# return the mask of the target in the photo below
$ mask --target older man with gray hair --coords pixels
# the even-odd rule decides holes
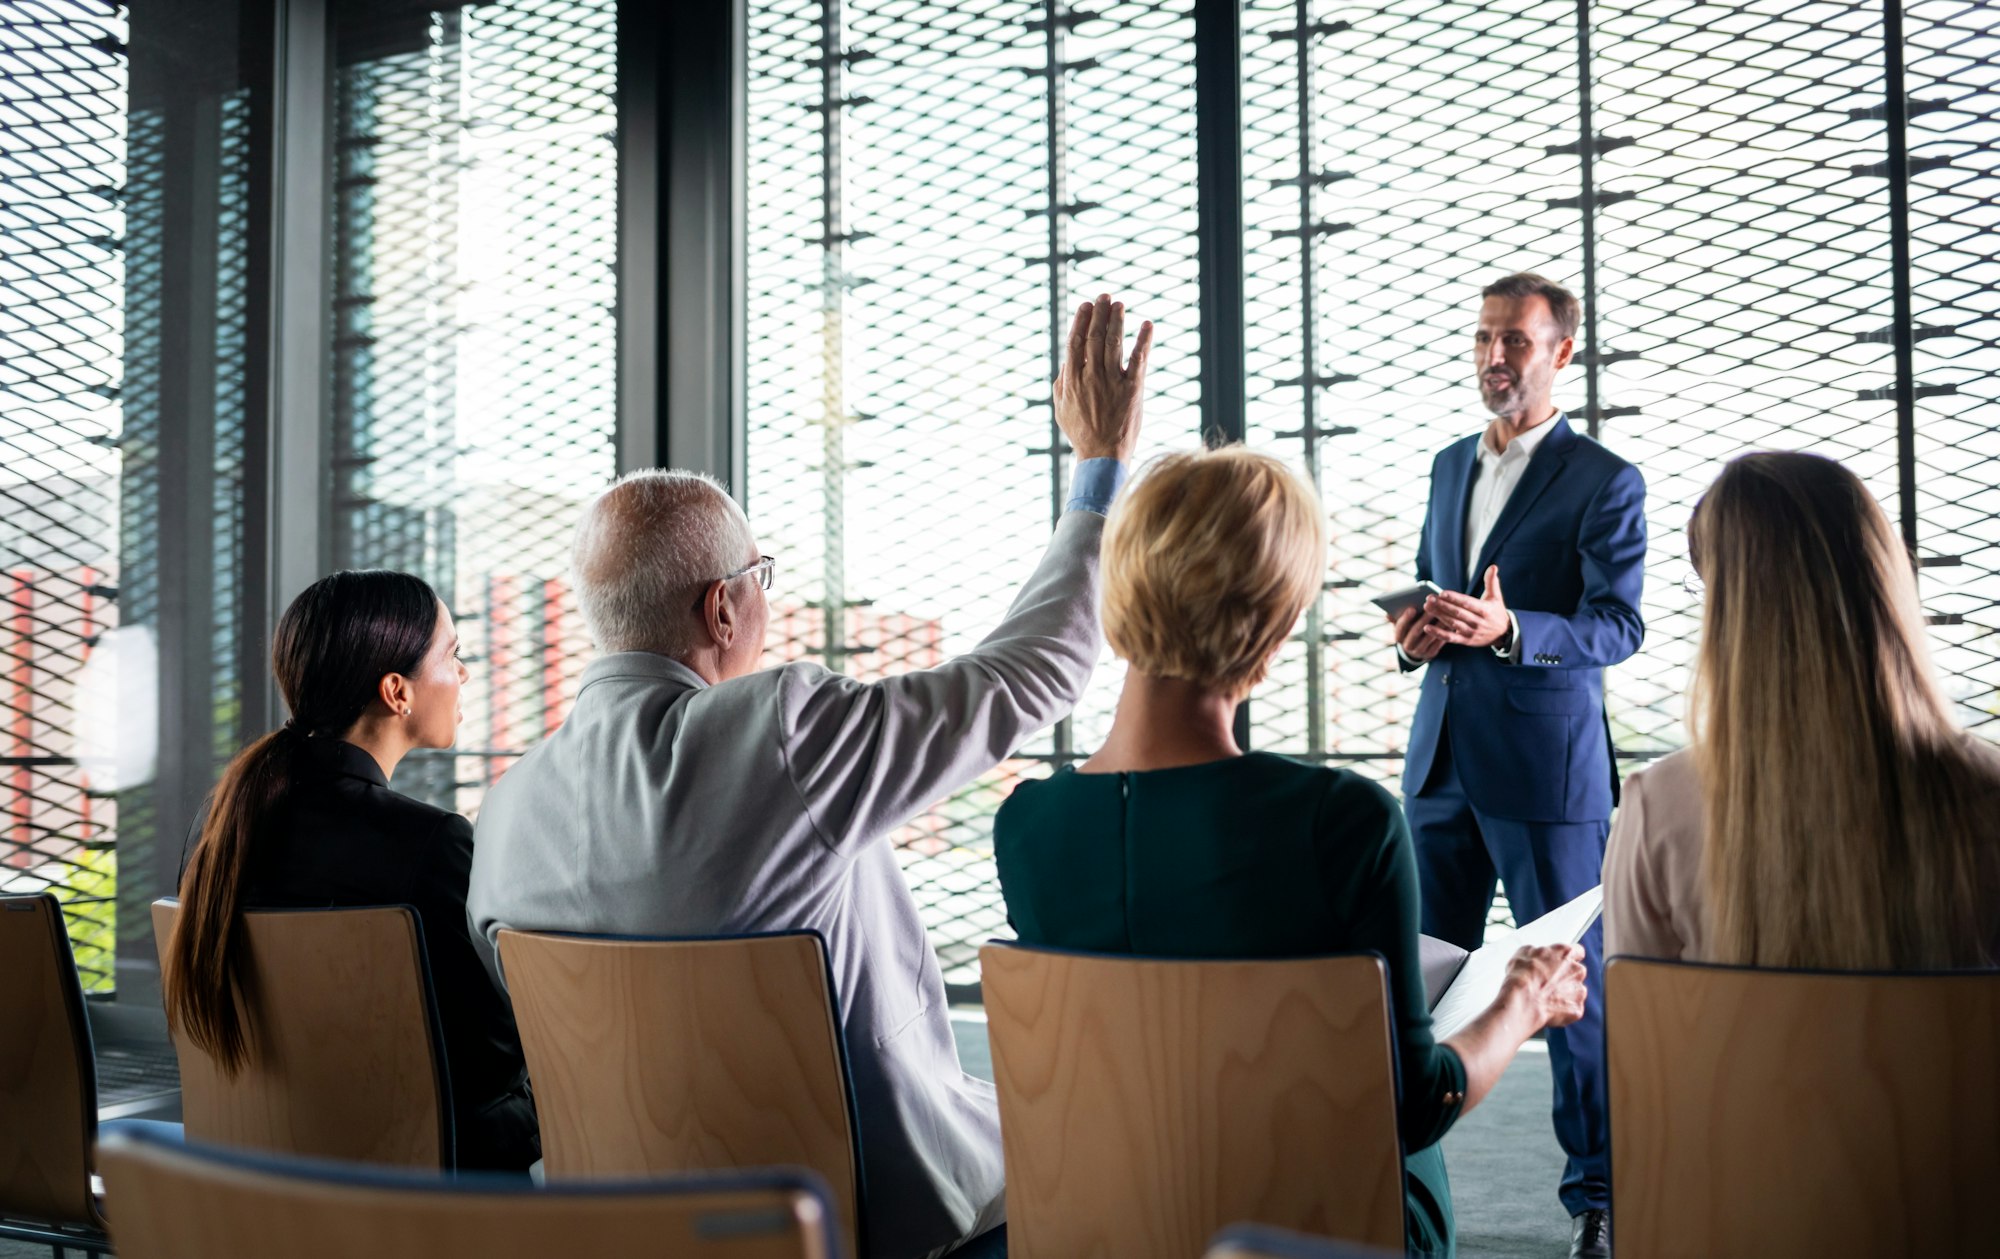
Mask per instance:
[[[866,683],[802,662],[760,671],[775,559],[761,555],[745,515],[713,482],[688,473],[649,471],[624,477],[590,505],[576,535],[573,570],[583,612],[602,656],[588,667],[568,721],[514,765],[489,794],[478,820],[468,908],[489,943],[503,929],[677,936],[813,928],[828,941],[854,1079],[867,1193],[864,1224],[870,1259],[910,1259],[946,1253],[991,1230],[1002,1218],[1003,1163],[995,1092],[960,1069],[938,965],[887,838],[892,829],[994,766],[1077,702],[1098,658],[1098,556],[1103,520],[1136,445],[1151,324],[1142,325],[1129,362],[1123,362],[1122,308],[1104,295],[1077,311],[1055,392],[1055,416],[1078,456],[1071,497],[1046,553],[1000,625],[972,650],[935,668]]]

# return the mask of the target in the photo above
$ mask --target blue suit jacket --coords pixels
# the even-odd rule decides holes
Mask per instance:
[[[1608,818],[1617,799],[1617,776],[1603,700],[1603,669],[1631,657],[1645,636],[1640,607],[1646,546],[1643,479],[1636,468],[1573,429],[1560,415],[1530,461],[1487,538],[1469,583],[1463,537],[1480,436],[1464,438],[1440,452],[1433,464],[1430,499],[1416,563],[1417,579],[1479,595],[1487,565],[1498,565],[1504,600],[1520,624],[1518,663],[1508,663],[1490,649],[1447,646],[1426,668],[1405,764],[1404,795],[1418,795],[1431,771],[1440,738],[1449,738],[1453,764],[1471,805],[1494,816],[1526,821],[1581,822]]]

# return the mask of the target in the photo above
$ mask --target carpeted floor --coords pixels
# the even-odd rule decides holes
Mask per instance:
[[[1459,1232],[1458,1254],[1465,1259],[1561,1259],[1568,1254],[1570,1219],[1555,1195],[1565,1160],[1551,1128],[1549,1058],[1537,1041],[1516,1058],[1488,1098],[1447,1135],[1444,1144]]]

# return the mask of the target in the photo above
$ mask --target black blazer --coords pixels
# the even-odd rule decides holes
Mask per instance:
[[[532,1111],[526,1098],[526,1069],[511,1007],[473,946],[466,903],[474,829],[465,817],[395,793],[370,753],[336,738],[319,735],[304,742],[285,814],[253,843],[242,904],[247,908],[317,908],[404,904],[414,908],[421,922],[440,1017],[458,1127],[460,1166],[524,1166],[535,1158]],[[526,1152],[480,1149],[497,1141]],[[495,1107],[516,1112],[496,1125]]]

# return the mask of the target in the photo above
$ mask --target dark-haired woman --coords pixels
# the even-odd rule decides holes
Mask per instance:
[[[409,904],[419,914],[436,994],[455,1108],[459,1168],[524,1170],[539,1157],[538,1131],[513,1016],[470,939],[465,901],[472,854],[472,828],[464,817],[398,794],[388,785],[403,757],[414,748],[447,748],[455,738],[465,677],[452,617],[428,584],[409,574],[378,570],[339,572],[310,586],[284,611],[273,639],[273,669],[292,716],[282,728],[253,742],[225,768],[182,874],[180,925],[167,947],[163,977],[168,1019],[229,1071],[241,1068],[250,1051],[237,1009],[240,910]]]

